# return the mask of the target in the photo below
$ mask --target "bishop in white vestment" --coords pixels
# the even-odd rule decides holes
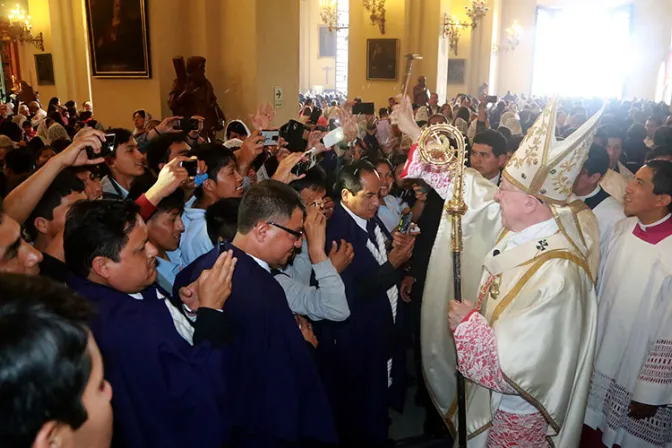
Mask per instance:
[[[587,430],[582,445],[587,448],[619,445],[626,448],[672,447],[672,347],[672,213],[672,181],[672,161],[651,161],[637,172],[637,180],[629,185],[625,196],[626,214],[634,216],[617,223],[609,242],[598,287],[599,297],[598,328],[595,369],[591,383],[590,398],[585,420],[587,426],[602,433]]]
[[[464,191],[468,210],[463,220],[464,247],[462,268],[464,297],[473,300],[476,312],[469,313],[456,327],[453,340],[445,318],[452,293],[451,230],[448,218],[442,221],[431,258],[423,300],[422,325],[423,363],[429,390],[438,409],[454,430],[456,412],[454,371],[456,362],[455,343],[459,368],[468,380],[467,430],[470,447],[551,446],[571,448],[578,445],[587,398],[594,351],[597,309],[594,287],[599,257],[599,233],[594,216],[580,200],[568,205],[573,183],[585,160],[599,117],[599,113],[563,142],[556,142],[555,135],[556,102],[552,102],[544,111],[502,173],[503,182],[499,190],[473,170],[466,169]],[[415,151],[410,154],[405,171],[408,177],[422,177],[446,199],[451,198],[451,177],[437,167],[426,166]],[[545,218],[523,228],[515,227],[508,203],[522,200]],[[403,131],[413,133],[406,125],[409,120],[399,120]]]

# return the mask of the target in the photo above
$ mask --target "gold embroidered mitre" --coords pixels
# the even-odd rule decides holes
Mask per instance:
[[[563,141],[558,141],[555,136],[558,99],[552,99],[527,133],[519,148],[509,161],[503,171],[503,176],[510,182],[525,192],[549,203],[564,205],[572,193],[573,185],[583,166],[588,154],[603,109],[598,112],[583,125]]]

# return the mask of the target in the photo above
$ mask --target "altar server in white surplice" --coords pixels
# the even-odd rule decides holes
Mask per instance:
[[[616,224],[609,242],[598,287],[599,296],[598,329],[595,368],[591,383],[590,396],[585,422],[587,426],[581,446],[587,448],[620,446],[624,448],[672,447],[672,177],[672,161],[650,161],[640,169],[625,192],[625,213],[631,217]]]
[[[469,208],[463,220],[464,244],[462,272],[464,297],[472,302],[462,304],[452,301],[453,287],[450,220],[444,216],[432,252],[423,299],[422,320],[423,363],[429,391],[438,409],[452,428],[456,426],[455,367],[457,358],[459,369],[468,380],[467,427],[470,448],[487,447],[542,447],[575,448],[579,442],[587,399],[593,359],[597,321],[597,306],[594,283],[599,263],[599,232],[594,215],[581,201],[572,201],[572,186],[585,161],[600,115],[596,114],[566,140],[558,142],[555,137],[556,101],[552,101],[545,109],[503,171],[499,189],[471,169],[466,169],[464,186],[465,200]],[[450,172],[423,164],[417,151],[412,151],[405,169],[407,177],[423,178],[445,198],[451,199],[453,187]],[[399,119],[401,130],[417,137],[408,119]],[[406,114],[404,105],[398,114]]]

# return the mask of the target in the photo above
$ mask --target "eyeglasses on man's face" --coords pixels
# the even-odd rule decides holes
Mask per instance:
[[[299,230],[299,231],[291,229],[279,224],[272,222],[267,222],[268,225],[278,228],[288,233],[293,236],[296,240],[300,239],[303,235],[303,230]]]

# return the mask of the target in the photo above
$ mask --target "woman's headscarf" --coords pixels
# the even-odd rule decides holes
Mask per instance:
[[[236,127],[242,126],[242,127],[245,131],[247,133],[247,137],[248,136],[252,135],[249,129],[245,123],[241,120],[236,119],[229,121],[228,124],[227,123],[224,134],[226,139],[228,139],[229,128],[235,123],[237,123]],[[236,130],[233,131],[236,132]]]
[[[466,136],[468,131],[468,123],[462,118],[458,117],[455,121],[454,125],[462,134]]]
[[[143,128],[142,129],[134,128],[133,133],[134,136],[147,132],[147,127],[152,118],[151,114],[146,111],[147,110],[141,109],[137,109],[139,110],[134,111],[132,116],[134,117],[136,114],[141,113],[141,115],[144,115],[145,123]]]
[[[47,129],[46,133],[48,145],[57,140],[66,140],[71,141],[71,140],[65,128],[60,124],[55,122]]]
[[[502,114],[500,121],[500,126],[506,127],[511,131],[512,135],[522,135],[522,127],[519,119],[517,115],[513,112],[508,111]]]

